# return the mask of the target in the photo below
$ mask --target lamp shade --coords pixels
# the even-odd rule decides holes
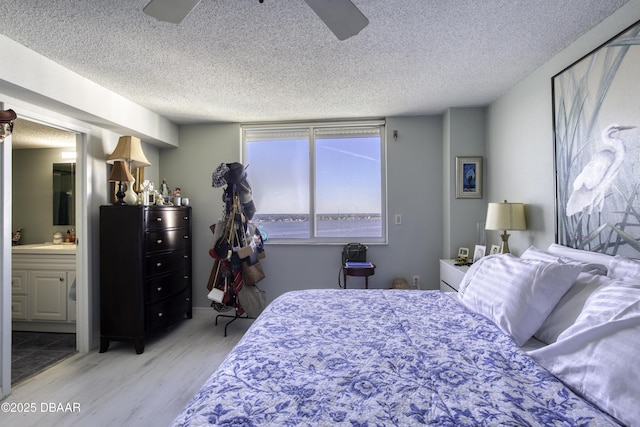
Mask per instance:
[[[132,136],[121,136],[115,149],[112,154],[108,157],[107,162],[112,163],[119,160],[123,160],[128,162],[130,168],[146,167],[151,165],[143,152],[140,139]]]
[[[108,180],[111,181],[129,182],[134,181],[133,177],[130,173],[125,162],[123,161],[115,161],[114,163]]]
[[[527,230],[524,212],[524,205],[521,203],[507,203],[506,200],[502,203],[489,203],[488,205],[485,229],[490,230]]]

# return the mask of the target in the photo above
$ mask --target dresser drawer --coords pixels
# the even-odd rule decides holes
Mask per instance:
[[[154,303],[182,291],[186,288],[191,285],[190,276],[181,270],[166,275],[147,280],[144,287],[145,289],[145,301],[148,303]]]
[[[182,319],[186,317],[191,318],[192,302],[192,289],[190,286],[176,296],[177,297],[172,298],[172,315],[175,320]]]
[[[145,234],[145,246],[147,252],[154,252],[172,249],[183,249],[186,247],[190,246],[190,242],[189,229],[177,229],[157,231],[151,231]]]
[[[146,311],[146,321],[147,325],[146,330],[151,331],[160,327],[170,324],[173,320],[171,314],[171,303],[165,299],[164,301],[149,305]]]
[[[147,329],[150,331],[155,329],[172,323],[176,320],[184,318],[189,314],[191,306],[191,288],[189,288],[174,297],[148,306],[146,312]]]
[[[154,303],[170,296],[183,288],[182,284],[178,280],[180,276],[180,272],[173,272],[173,273],[147,280],[144,287],[145,289],[145,301],[148,303]]]
[[[189,228],[190,222],[190,210],[186,209],[160,208],[155,208],[146,210],[144,220],[148,230],[174,228]]]
[[[178,271],[182,273],[185,269],[186,262],[184,256],[189,252],[182,250],[181,251],[163,252],[165,253],[152,254],[146,258],[145,263],[146,270],[145,271],[147,277]]]

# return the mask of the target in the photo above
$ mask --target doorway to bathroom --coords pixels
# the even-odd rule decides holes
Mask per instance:
[[[12,385],[43,370],[76,351],[76,196],[76,133],[50,126],[39,122],[19,118],[15,121],[12,142],[12,313]]]

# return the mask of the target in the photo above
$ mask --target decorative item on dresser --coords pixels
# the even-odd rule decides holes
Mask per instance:
[[[168,326],[181,319],[192,317],[191,207],[128,206],[100,206],[100,285],[101,335],[100,352],[106,352],[111,341],[132,341],[137,354],[144,352],[144,338],[151,333]]]
[[[138,187],[142,183],[143,177],[143,173],[139,173],[145,167],[151,165],[143,152],[140,139],[132,136],[121,136],[115,149],[112,154],[108,157],[107,162],[112,163],[119,161],[126,161],[130,173],[136,175],[138,179]],[[136,179],[132,175],[127,181],[127,190],[125,194],[124,202],[129,205],[134,205],[138,203],[138,199],[137,194],[134,189]],[[136,173],[133,172],[136,168]]]
[[[133,178],[129,171],[125,162],[123,161],[116,161],[114,163],[108,180],[111,182],[118,182],[118,189],[116,193],[117,200],[112,204],[117,205],[124,205],[126,204],[124,200],[125,196],[125,192],[123,190],[123,182],[128,182],[134,179]]]

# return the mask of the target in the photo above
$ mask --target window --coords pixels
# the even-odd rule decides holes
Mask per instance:
[[[385,159],[384,124],[380,122],[360,122],[345,124],[325,124],[281,126],[242,126],[243,162],[247,166],[257,212],[253,219],[267,234],[270,241],[287,243],[310,242],[345,243],[355,241],[366,243],[386,242]]]

